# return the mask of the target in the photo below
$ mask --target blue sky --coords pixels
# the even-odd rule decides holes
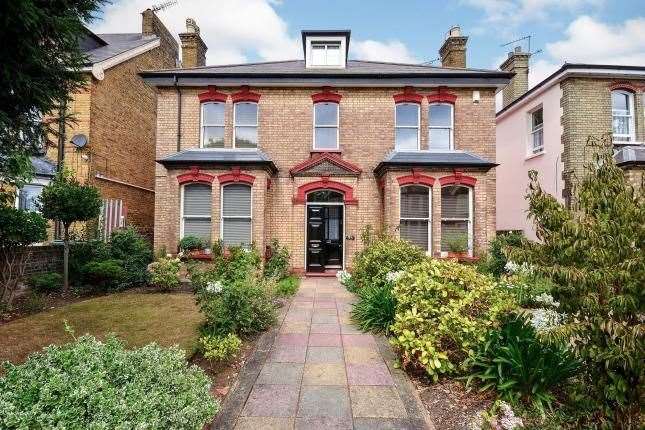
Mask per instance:
[[[531,83],[534,84],[561,65],[563,61],[598,63],[645,65],[645,9],[643,0],[458,0],[447,1],[423,0],[377,1],[329,0],[178,0],[177,4],[158,14],[174,34],[183,30],[185,17],[195,18],[209,47],[207,64],[218,64],[298,58],[302,56],[299,35],[301,29],[349,28],[353,31],[349,57],[373,60],[411,62],[422,62],[436,59],[445,34],[451,25],[461,25],[463,33],[470,37],[468,44],[468,66],[482,68],[496,68],[510,49],[499,46],[521,36],[532,35],[532,50],[542,49],[541,53],[534,56],[531,65]],[[140,32],[140,12],[156,1],[152,0],[116,0],[103,11],[101,18],[90,26],[97,32]]]

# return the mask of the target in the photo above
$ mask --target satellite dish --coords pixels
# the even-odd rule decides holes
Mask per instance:
[[[88,141],[87,137],[83,134],[77,134],[72,137],[71,142],[73,144],[78,148],[83,148],[88,142]]]

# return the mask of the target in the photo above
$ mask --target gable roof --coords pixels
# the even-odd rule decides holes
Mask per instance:
[[[140,33],[119,33],[117,34],[97,34],[96,36],[105,42],[105,45],[90,49],[84,52],[88,57],[88,61],[85,65],[92,65],[106,60],[128,51],[159,39],[155,36],[145,36]]]
[[[321,153],[316,153],[312,154],[311,158],[307,159],[290,169],[290,174],[293,176],[303,175],[301,176],[313,175],[317,176],[321,174],[328,173],[337,176],[358,176],[363,171],[360,167],[346,160],[343,160],[339,154],[331,152],[325,152]]]

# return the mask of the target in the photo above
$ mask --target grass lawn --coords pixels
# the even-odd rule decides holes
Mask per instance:
[[[203,320],[192,294],[180,293],[167,294],[126,292],[90,299],[16,320],[0,326],[0,362],[9,361],[16,363],[24,361],[29,354],[51,344],[60,344],[68,342],[73,338],[65,332],[64,321],[68,322],[77,336],[87,333],[100,337],[113,332],[130,346],[140,346],[153,342],[166,346],[177,344],[190,353],[194,350],[198,336],[198,328]]]

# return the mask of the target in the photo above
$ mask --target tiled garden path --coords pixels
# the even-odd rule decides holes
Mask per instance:
[[[403,372],[393,367],[393,356],[385,338],[362,333],[351,324],[350,317],[351,306],[354,296],[343,288],[335,278],[307,278],[302,281],[300,289],[281,317],[281,324],[262,338],[257,349],[240,374],[239,382],[229,396],[213,428],[242,430],[285,429],[420,429],[432,428],[409,381]]]

